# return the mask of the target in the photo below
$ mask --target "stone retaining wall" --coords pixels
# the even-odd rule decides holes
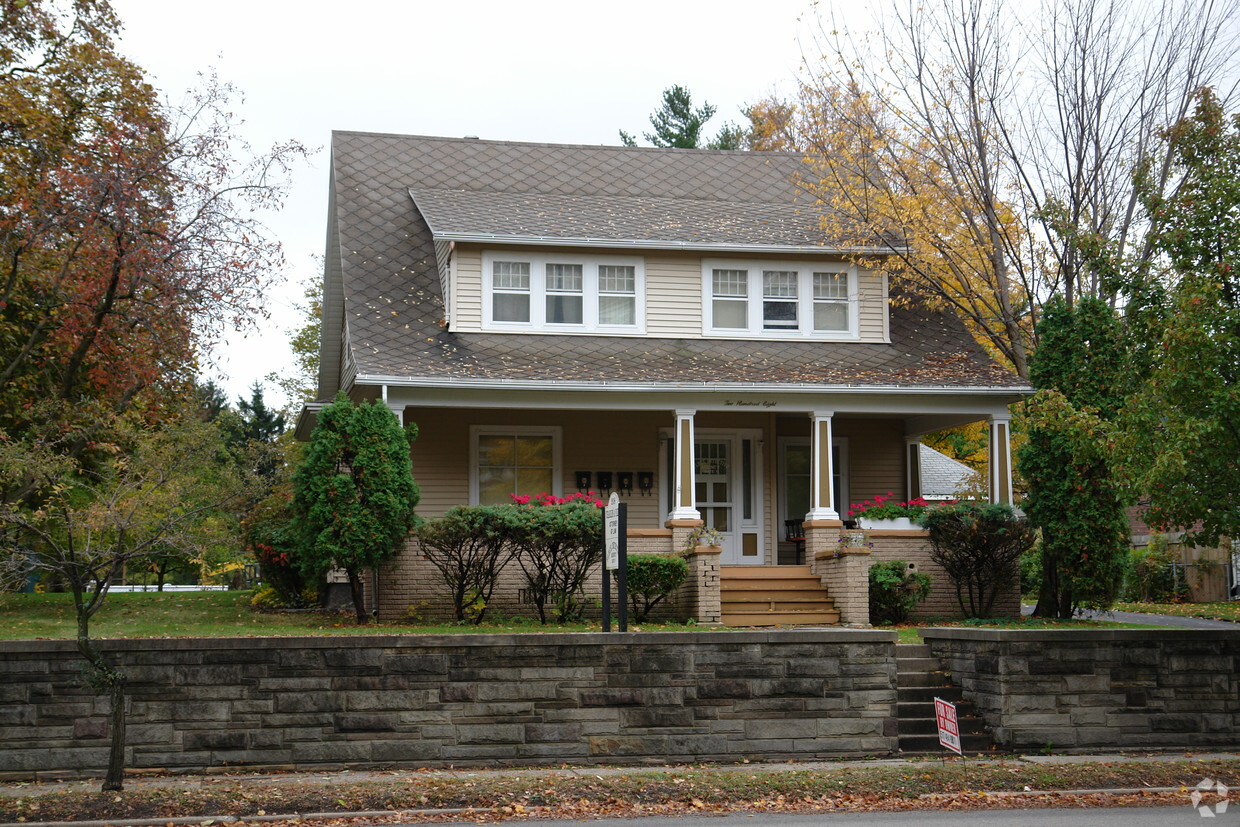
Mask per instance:
[[[1056,751],[1080,751],[1107,748],[1187,747],[1191,749],[1240,746],[1240,631],[1114,629],[1110,630],[981,630],[944,628],[924,630],[923,637],[983,716],[999,746],[1014,750],[1051,748]]]
[[[123,640],[99,643],[128,673],[131,703],[127,763],[130,768],[197,768],[228,765],[295,767],[525,763],[632,763],[669,761],[799,759],[891,752],[896,746],[894,632],[820,630],[722,633],[566,634]],[[80,683],[81,660],[70,641],[0,642],[0,777],[26,777],[43,772],[100,770],[106,765],[108,703]]]

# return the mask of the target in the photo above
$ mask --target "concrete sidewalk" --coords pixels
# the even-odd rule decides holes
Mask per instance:
[[[195,789],[223,785],[243,785],[316,784],[324,786],[363,783],[373,781],[393,782],[403,778],[416,779],[527,778],[531,777],[600,778],[638,774],[678,773],[687,771],[729,773],[827,772],[848,768],[917,765],[929,762],[967,762],[973,765],[991,765],[1008,763],[1053,764],[1189,762],[1217,760],[1240,760],[1240,753],[1143,753],[1137,754],[1110,753],[1073,755],[1002,755],[960,758],[948,753],[939,756],[861,760],[685,765],[651,765],[483,769],[477,768],[362,770],[353,769],[276,772],[272,773],[225,768],[204,773],[154,774],[147,772],[126,775],[125,790],[168,788]],[[0,784],[0,797],[23,797],[53,792],[98,791],[100,777]]]

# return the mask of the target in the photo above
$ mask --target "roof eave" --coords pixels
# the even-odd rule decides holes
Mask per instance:
[[[456,232],[432,232],[433,238],[438,241],[537,246],[552,246],[602,248],[626,247],[636,249],[697,251],[702,252],[737,253],[748,252],[844,256],[851,255],[888,255],[898,252],[901,248],[868,246],[830,247],[822,245],[755,244],[679,241],[660,239],[599,238],[538,236]]]
[[[1030,385],[1003,386],[997,385],[920,385],[833,383],[683,382],[649,382],[582,380],[475,379],[459,377],[404,377],[393,375],[358,374],[355,378],[355,384],[407,387],[491,390],[512,389],[530,390],[647,392],[654,391],[711,391],[730,392],[753,391],[797,393],[849,392],[854,393],[887,393],[898,392],[932,394],[957,394],[964,392],[986,395],[1028,395],[1034,392]]]

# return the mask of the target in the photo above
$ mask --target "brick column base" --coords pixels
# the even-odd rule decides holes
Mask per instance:
[[[871,553],[868,547],[841,547],[839,541],[842,523],[834,520],[821,520],[804,522],[807,553],[813,573],[820,577],[841,616],[841,621],[845,626],[870,627],[868,597],[868,574]]]
[[[693,530],[703,525],[702,520],[669,520],[664,525],[672,530],[672,552],[683,554],[688,562],[690,570],[685,582],[681,586],[677,595],[677,603],[686,609],[687,618],[692,618],[700,625],[721,625],[720,568],[721,548],[717,546],[699,546],[687,548],[688,537]]]

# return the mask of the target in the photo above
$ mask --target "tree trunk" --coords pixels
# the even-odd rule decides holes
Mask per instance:
[[[123,789],[125,758],[126,720],[126,708],[125,677],[118,671],[112,670],[113,679],[109,693],[112,705],[110,727],[111,742],[107,772],[102,787],[102,791],[119,791]]]
[[[360,577],[360,573],[352,569],[347,569],[353,603],[355,609],[357,625],[367,625],[369,618],[364,602],[364,592],[362,582]]]

